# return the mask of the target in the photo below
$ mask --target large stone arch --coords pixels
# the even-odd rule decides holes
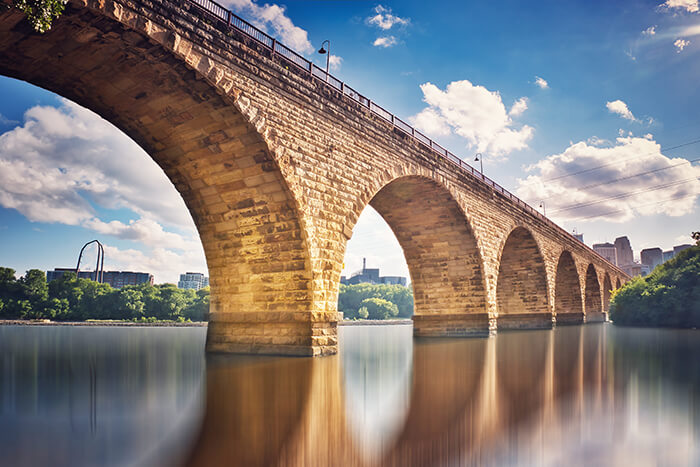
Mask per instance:
[[[557,324],[569,324],[582,323],[584,316],[580,282],[577,268],[573,258],[569,251],[563,251],[559,258],[557,266],[555,282],[555,306],[556,320]]]
[[[603,312],[608,313],[609,311],[611,294],[613,289],[611,279],[609,273],[605,272],[604,276],[603,285],[603,296],[602,294],[603,302],[602,300]]]
[[[208,263],[212,294],[207,349],[214,351],[308,354],[334,352],[336,341],[322,330],[311,332],[311,328],[336,326],[333,322],[313,323],[314,284],[305,232],[297,201],[288,182],[286,162],[277,158],[264,139],[265,126],[243,96],[217,73],[209,59],[194,53],[192,45],[162,27],[141,18],[115,3],[101,11],[68,4],[65,13],[45,35],[33,33],[23,14],[13,9],[0,14],[0,74],[26,81],[67,98],[91,110],[115,125],[142,147],[165,172],[183,198],[197,226]]]
[[[585,312],[587,321],[594,321],[599,320],[602,313],[602,303],[601,290],[596,269],[592,263],[588,265],[586,272],[585,287]]]
[[[382,217],[392,230],[403,250],[410,274],[414,293],[414,331],[416,335],[470,335],[488,332],[488,321],[486,295],[481,256],[470,223],[448,189],[432,179],[422,176],[409,175],[396,178],[385,185],[374,194],[369,203]]]
[[[523,227],[516,227],[508,236],[501,251],[496,293],[498,313],[498,328],[543,327],[552,327],[552,316],[549,308],[546,269],[544,260],[537,243],[530,231]]]

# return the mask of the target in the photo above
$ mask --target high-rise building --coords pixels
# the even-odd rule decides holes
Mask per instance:
[[[634,257],[632,249],[629,240],[626,236],[615,238],[614,245],[617,251],[617,265],[621,266],[629,264],[634,264]]]
[[[209,285],[209,278],[200,273],[190,272],[186,272],[185,274],[181,274],[180,279],[177,286],[181,289],[191,289],[198,290]]]
[[[672,250],[668,250],[670,251],[664,251],[663,254],[663,262],[665,262],[673,258],[674,256],[674,251]]]
[[[618,265],[618,261],[617,250],[614,244],[608,243],[599,243],[592,246],[593,250],[601,256],[614,265]]]
[[[643,249],[641,252],[641,263],[648,266],[650,270],[653,270],[655,267],[663,262],[663,253],[661,249],[657,247],[658,248],[653,248]]]
[[[153,275],[149,273],[125,271],[104,271],[102,283],[106,283],[115,288],[120,288],[129,285],[138,285],[146,283],[153,285],[154,281]],[[56,268],[52,271],[46,271],[47,282],[58,279],[68,272],[75,272],[75,268]],[[95,280],[95,272],[91,271],[80,271],[78,277],[84,279]]]

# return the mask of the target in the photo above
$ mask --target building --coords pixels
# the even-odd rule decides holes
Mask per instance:
[[[631,276],[645,276],[649,274],[650,270],[649,266],[643,264],[637,263],[630,264],[626,264],[619,267],[627,274]]]
[[[597,244],[593,244],[592,249],[597,253],[614,265],[618,265],[618,261],[617,250],[614,244],[608,243],[599,243]]]
[[[198,290],[205,287],[209,286],[209,278],[205,276],[201,273],[189,272],[184,273],[186,274],[181,274],[177,287],[181,289],[191,289]]]
[[[651,271],[659,264],[663,263],[663,253],[661,249],[657,247],[658,248],[653,248],[643,249],[641,252],[641,264],[648,266]]]
[[[634,257],[633,253],[629,239],[626,236],[615,238],[614,245],[617,251],[617,265],[621,266],[634,264]]]
[[[135,285],[146,284],[153,285],[154,281],[153,275],[149,273],[125,271],[104,271],[102,283],[108,284],[114,288],[120,288],[127,285]],[[75,268],[56,268],[52,271],[46,271],[47,282],[61,278],[67,272],[75,273]],[[80,271],[78,277],[84,279],[96,280],[95,271]]]
[[[672,250],[668,250],[670,251],[664,251],[663,254],[663,262],[665,262],[673,258],[674,256],[674,251]]]
[[[406,286],[407,285],[407,281],[406,277],[400,276],[379,276],[379,269],[374,268],[370,269],[366,268],[366,258],[363,258],[363,266],[362,270],[352,274],[349,279],[342,275],[340,282],[346,285],[352,285],[361,283],[382,284],[390,284]]]
[[[692,245],[688,244],[684,244],[682,245],[674,246],[673,249],[674,256],[678,254],[679,252],[692,247]]]

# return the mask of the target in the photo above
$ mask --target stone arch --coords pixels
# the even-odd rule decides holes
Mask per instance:
[[[621,288],[621,282],[619,278],[616,279],[615,290],[616,290],[620,288]]]
[[[312,323],[314,285],[305,231],[296,199],[285,175],[288,170],[266,143],[264,124],[214,62],[195,51],[191,43],[150,21],[145,21],[119,4],[78,6],[69,3],[64,14],[45,35],[33,33],[23,14],[13,9],[0,13],[0,73],[47,89],[90,109],[119,128],[145,150],[164,171],[183,198],[198,229],[208,263],[212,294],[207,350],[261,353],[319,354],[335,351],[336,339],[323,336],[325,329],[320,329],[313,338],[311,328],[333,328],[333,322]],[[263,330],[272,323],[278,330],[273,336]]]
[[[468,220],[455,199],[446,187],[427,177],[411,175],[397,178],[389,182],[374,194],[369,203],[384,219],[392,230],[403,250],[410,274],[414,292],[414,331],[416,335],[444,335],[449,328],[450,334],[459,335],[471,334],[479,331],[465,322],[481,318],[481,332],[488,330],[488,316],[486,312],[486,294],[481,257],[475,236]]]
[[[586,271],[585,290],[585,312],[587,319],[602,312],[602,307],[601,290],[595,266],[593,264],[589,264]]]
[[[498,312],[498,328],[536,327],[536,321],[544,327],[551,327],[552,322],[548,299],[547,281],[545,263],[537,243],[530,231],[522,227],[517,227],[509,234],[501,251],[496,293]]]
[[[610,276],[608,272],[605,272],[604,276],[603,285],[603,300],[602,304],[603,306],[603,310],[606,314],[609,310],[612,289],[612,285]]]
[[[559,258],[557,266],[555,284],[555,311],[557,324],[578,323],[583,322],[583,306],[581,294],[581,288],[578,271],[571,252],[567,251],[563,251]]]

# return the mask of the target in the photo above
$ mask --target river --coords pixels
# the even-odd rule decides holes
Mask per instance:
[[[0,465],[28,466],[331,465],[700,465],[700,331],[618,328],[606,323],[538,331],[503,332],[490,339],[412,339],[412,326],[340,326],[340,353],[334,357],[312,358],[204,356],[205,328],[0,326]]]

